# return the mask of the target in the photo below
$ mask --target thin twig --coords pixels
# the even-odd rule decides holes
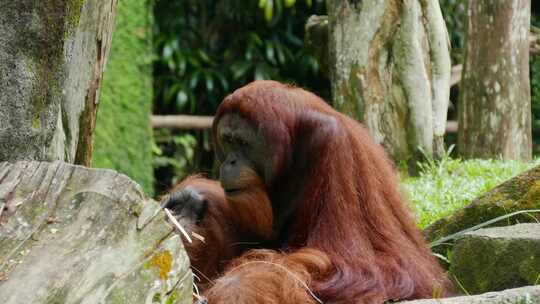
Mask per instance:
[[[165,213],[174,225],[175,227],[179,229],[181,233],[182,233],[189,243],[193,243],[192,239],[191,238],[187,232],[180,224],[172,214],[167,208],[164,208]]]
[[[482,223],[466,229],[460,231],[439,239],[431,243],[429,247],[434,247],[442,244],[446,242],[463,236],[465,233],[473,231],[489,225],[508,218],[512,217],[512,216],[524,213],[539,213],[540,209],[533,209],[529,210],[522,210],[511,213],[506,215],[500,216]]]
[[[201,271],[192,265],[191,266],[192,270],[194,270],[207,280],[209,282],[213,285],[215,284],[215,282],[207,276]],[[200,282],[202,280],[195,274],[193,275],[197,277]]]
[[[198,239],[202,242],[205,243],[205,238],[201,235],[193,231],[191,232],[192,236]]]

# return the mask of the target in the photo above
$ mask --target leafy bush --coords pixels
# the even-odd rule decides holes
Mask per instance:
[[[272,79],[293,83],[319,93],[324,97],[329,97],[329,81],[320,73],[317,61],[303,49],[304,23],[310,15],[324,13],[324,1],[294,0],[162,0],[156,2],[154,12],[156,21],[154,30],[156,59],[154,65],[154,113],[163,114],[183,113],[201,115],[212,115],[223,98],[235,89],[255,79]],[[170,132],[155,134],[159,139],[155,164],[158,193],[168,187],[174,179],[183,178],[190,168],[197,171],[211,171],[212,161],[208,132],[189,132],[195,152],[190,155],[175,151],[176,141],[187,133]],[[181,168],[184,163],[187,167]]]
[[[156,144],[153,146],[154,160],[153,164],[156,171],[165,170],[169,170],[173,172],[173,176],[170,183],[161,184],[160,187],[168,188],[170,185],[175,184],[182,178],[186,176],[191,172],[195,170],[194,165],[194,154],[197,141],[193,135],[188,133],[177,135],[173,134],[170,130],[163,129],[155,132],[155,140]]]
[[[219,103],[227,93],[255,79],[273,79],[292,82],[316,91],[329,85],[322,78],[316,60],[303,50],[303,38],[304,24],[310,14],[321,12],[325,6],[319,1],[310,5],[310,1],[296,3],[290,0],[264,0],[258,1],[224,0],[177,0],[175,1],[157,1],[155,8],[156,23],[155,32],[155,46],[158,57],[154,67],[156,100],[155,112],[169,113],[213,114]]]

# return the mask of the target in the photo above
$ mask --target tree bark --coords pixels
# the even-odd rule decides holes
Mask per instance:
[[[92,136],[95,124],[101,79],[111,41],[117,0],[65,0],[43,1],[24,0],[10,1],[4,0],[1,5],[0,14],[0,117],[0,160],[60,160],[89,166],[92,153]]]
[[[505,159],[514,159],[529,161],[532,153],[531,110],[529,79],[529,39],[530,13],[531,9],[529,0],[515,0],[501,1],[481,0],[468,2],[468,21],[463,72],[458,109],[459,128],[458,135],[458,148],[461,155],[467,158],[486,158],[501,157]]]
[[[506,181],[478,197],[473,200],[470,204],[454,212],[448,216],[438,220],[426,228],[424,232],[427,240],[436,244],[435,250],[442,249],[441,253],[446,254],[448,246],[450,245],[452,240],[441,241],[441,239],[448,236],[486,222],[498,217],[512,213],[522,211],[540,209],[540,166],[536,167]],[[532,222],[538,222],[540,219],[540,213],[523,213],[493,224],[492,226],[499,226],[512,225],[517,223]]]
[[[330,75],[332,82],[333,103],[337,109],[363,122],[377,141],[381,143],[396,161],[408,163],[410,168],[421,156],[421,149],[428,155],[440,155],[444,152],[443,140],[449,96],[451,62],[450,61],[448,35],[438,2],[434,0],[393,0],[335,1],[329,0],[327,4],[329,13],[329,36]]]

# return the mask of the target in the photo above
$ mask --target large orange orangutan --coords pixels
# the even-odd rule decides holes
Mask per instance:
[[[371,139],[367,131],[357,122],[334,110],[317,96],[302,89],[272,81],[257,81],[235,91],[225,99],[218,109],[213,126],[214,147],[220,164],[220,183],[195,176],[187,179],[171,190],[164,203],[187,230],[204,237],[185,243],[195,273],[201,280],[200,285],[209,304],[234,303],[240,304],[269,303],[380,303],[389,300],[424,298],[446,294],[450,286],[437,262],[424,241],[399,190],[396,174],[383,149]]]

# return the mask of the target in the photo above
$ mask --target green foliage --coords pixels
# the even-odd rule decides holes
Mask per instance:
[[[466,10],[467,2],[462,0],[440,0],[440,5],[447,28],[452,48],[451,51],[451,55],[453,64],[457,64],[462,62],[463,49],[466,27]]]
[[[156,55],[154,66],[154,89],[156,96],[154,103],[154,113],[167,114],[183,113],[199,115],[213,115],[219,104],[227,94],[255,79],[273,79],[292,83],[309,89],[325,97],[329,97],[329,82],[320,72],[317,60],[303,49],[304,24],[311,14],[325,14],[324,0],[295,0],[158,0],[153,11],[156,18],[154,46]],[[191,170],[211,172],[213,156],[210,147],[208,132],[190,132],[191,138],[196,140],[195,153],[191,156],[183,153],[187,145],[180,144],[180,152],[174,150],[180,137],[184,137],[186,133],[168,132],[155,135],[159,138],[155,164],[158,192],[168,187]]]
[[[283,10],[283,7],[288,8],[295,6],[296,0],[259,0],[259,6],[264,12],[264,16],[267,22],[271,22],[274,18],[274,14],[278,16],[282,14]],[[308,7],[312,7],[312,0],[305,0]]]
[[[490,160],[469,160],[453,159],[449,157],[450,150],[447,155],[439,161],[430,160],[421,165],[421,172],[419,177],[405,178],[403,185],[407,191],[418,219],[419,225],[423,228],[435,221],[465,206],[478,196],[494,187],[500,183],[540,163],[540,159],[530,164],[514,161]]]
[[[157,1],[155,9],[156,22],[155,33],[155,46],[158,57],[155,66],[156,111],[166,113],[213,114],[218,105],[226,94],[254,79],[273,79],[292,82],[315,90],[321,87],[321,83],[318,65],[315,59],[303,50],[303,36],[304,24],[310,14],[321,12],[323,8],[323,3],[316,2],[308,6],[302,1],[278,0],[245,1],[237,0],[192,0],[178,1]]]
[[[186,133],[179,135],[172,134],[171,130],[164,129],[156,131],[155,136],[156,143],[153,147],[154,159],[154,166],[157,170],[161,170],[165,168],[172,168],[173,174],[173,178],[170,184],[175,184],[180,180],[184,178],[195,169],[194,166],[194,160],[195,148],[197,143],[196,139],[192,134]]]
[[[536,145],[540,145],[540,54],[535,54],[530,56],[530,79],[531,93],[532,115],[532,119],[533,139]],[[536,27],[535,31],[540,33],[540,15],[533,15],[531,21],[532,25]],[[536,150],[535,153],[539,153]]]
[[[532,125],[535,142],[537,144],[539,144],[540,138],[540,80],[540,54],[535,56],[531,56],[530,72],[531,98],[533,117]]]
[[[93,166],[98,167],[115,169],[129,176],[140,184],[148,194],[153,195],[153,175],[151,147],[152,143],[152,135],[149,120],[151,112],[152,93],[151,72],[151,39],[149,5],[147,1],[119,1],[117,14],[116,27],[113,38],[112,47],[104,76],[98,113],[94,146]]]

